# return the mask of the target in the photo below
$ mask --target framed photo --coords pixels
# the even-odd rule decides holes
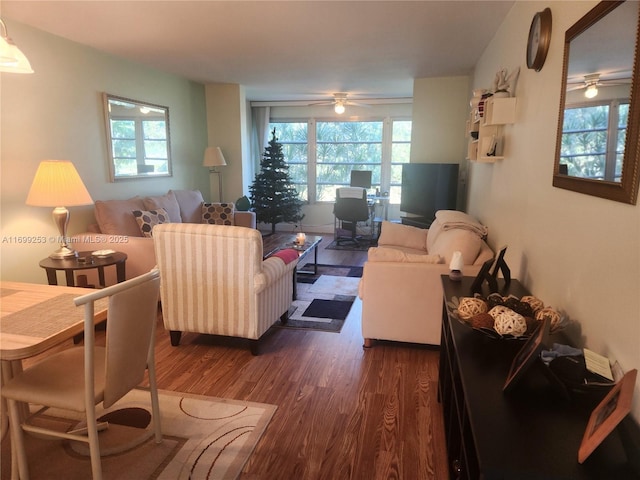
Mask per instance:
[[[505,282],[505,286],[508,286],[510,284],[511,278],[510,270],[505,261],[504,258],[507,248],[506,244],[500,250],[494,265],[491,275],[494,279],[497,279],[498,272],[501,271],[503,275]]]
[[[484,262],[479,272],[473,282],[471,288],[471,293],[477,293],[482,294],[482,286],[485,280],[489,283],[489,287],[490,293],[496,292],[498,290],[497,286],[497,282],[495,278],[490,275],[490,269],[496,259],[493,258]]]
[[[623,378],[618,382],[608,394],[592,412],[589,419],[578,453],[578,461],[581,465],[598,446],[615,428],[631,410],[632,399],[638,370],[634,369],[625,374]]]
[[[544,347],[548,337],[551,323],[549,319],[545,319],[530,338],[526,342],[522,347],[514,359],[511,366],[503,388],[503,392],[508,392],[514,387],[524,374],[538,358],[541,351]]]

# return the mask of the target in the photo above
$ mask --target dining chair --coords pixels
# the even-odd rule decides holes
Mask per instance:
[[[24,431],[28,432],[88,443],[90,452],[93,480],[102,479],[102,474],[96,408],[101,402],[104,409],[111,406],[143,381],[145,370],[148,370],[155,441],[159,444],[162,439],[154,362],[155,328],[157,320],[160,277],[157,268],[149,272],[119,284],[74,298],[76,306],[84,306],[84,346],[73,347],[52,355],[19,373],[2,387],[2,396],[8,400],[12,446],[17,457],[19,477],[26,480],[29,476],[25,447]],[[55,408],[83,413],[86,418],[86,433],[64,432],[47,429],[33,424],[32,420],[50,408]],[[106,346],[95,346],[94,319],[94,302],[107,296],[109,300],[106,327]],[[43,407],[24,418],[23,404],[35,404]]]

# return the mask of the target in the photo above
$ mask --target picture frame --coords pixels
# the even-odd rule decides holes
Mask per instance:
[[[496,292],[498,290],[497,283],[496,279],[490,274],[491,267],[496,259],[493,258],[484,262],[480,270],[474,280],[471,286],[471,294],[477,293],[482,295],[482,286],[485,281],[487,281],[489,285],[489,289],[490,293]]]
[[[505,286],[509,285],[511,281],[511,277],[510,270],[504,259],[505,254],[508,246],[504,245],[500,250],[492,270],[491,275],[497,282],[497,276],[499,271],[502,272],[503,277],[505,282]]]
[[[633,369],[626,373],[623,377],[612,389],[607,395],[595,408],[591,414],[578,451],[578,462],[582,464],[627,415],[631,410],[633,393],[637,375],[637,369]]]
[[[537,329],[525,343],[514,358],[504,384],[503,389],[503,393],[507,393],[515,387],[525,373],[535,362],[539,357],[541,350],[544,348],[548,338],[551,324],[550,319],[545,319]]]

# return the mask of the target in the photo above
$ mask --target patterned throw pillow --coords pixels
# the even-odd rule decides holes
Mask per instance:
[[[231,226],[234,225],[234,211],[235,207],[233,203],[202,203],[202,223],[221,225],[227,225]]]
[[[144,237],[152,237],[152,230],[155,225],[170,222],[168,213],[163,207],[158,209],[145,211],[141,210],[134,210],[132,212],[137,222]]]

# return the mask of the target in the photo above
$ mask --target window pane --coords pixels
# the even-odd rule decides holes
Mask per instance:
[[[392,142],[411,142],[411,136],[412,122],[408,120],[406,121],[397,121],[393,121],[393,125]]]
[[[111,130],[112,138],[125,139],[135,139],[135,121],[119,120],[111,120]]]
[[[142,121],[143,131],[143,135],[145,139],[166,140],[166,125],[165,121]]]
[[[275,128],[277,141],[281,144],[284,157],[286,162],[289,166],[289,175],[292,182],[296,188],[299,198],[304,201],[308,201],[308,141],[307,137],[308,133],[308,124],[305,122],[276,122],[269,125],[270,132]]]

